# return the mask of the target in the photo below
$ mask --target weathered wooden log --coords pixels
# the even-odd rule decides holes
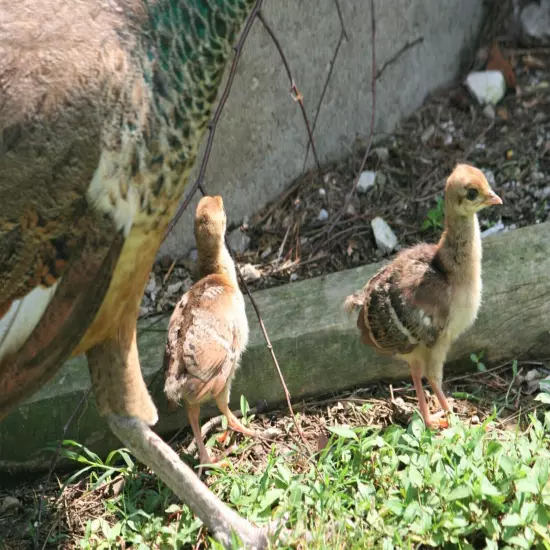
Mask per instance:
[[[359,341],[354,318],[348,319],[342,308],[343,298],[363,285],[380,265],[375,264],[255,293],[255,295],[293,399],[369,384],[380,379],[407,379],[407,367],[398,361],[380,357]],[[452,349],[446,370],[475,368],[469,359],[470,353],[485,350],[485,358],[493,363],[512,358],[522,353],[536,357],[550,356],[550,222],[489,237],[484,242],[483,279],[483,304],[476,324],[456,342]],[[45,464],[41,449],[59,439],[63,426],[90,385],[84,358],[76,358],[67,363],[55,380],[12,413],[0,426],[0,470],[26,466],[36,468]],[[274,405],[283,401],[283,392],[251,307],[248,307],[251,332],[250,344],[233,387],[232,402],[236,406],[242,393],[253,407],[259,399]],[[98,414],[92,396],[76,417],[67,434],[67,438],[75,439],[101,454],[120,445]],[[168,317],[149,329],[150,319],[141,323],[139,339],[141,362],[147,380],[151,380],[162,364]],[[156,429],[162,436],[188,423],[184,411],[168,414],[162,391],[163,379],[159,375],[152,388],[161,419]],[[204,416],[217,414],[215,407],[204,407]]]

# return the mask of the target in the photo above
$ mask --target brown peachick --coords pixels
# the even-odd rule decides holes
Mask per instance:
[[[447,426],[447,421],[440,414],[431,416],[422,387],[422,377],[427,378],[443,410],[450,413],[450,407],[442,390],[443,366],[451,344],[474,323],[480,306],[482,286],[481,273],[482,247],[477,212],[488,206],[502,204],[502,200],[493,191],[480,169],[464,164],[458,164],[447,180],[445,191],[445,229],[438,243],[434,245],[422,243],[401,251],[393,261],[378,271],[367,283],[363,289],[348,297],[345,302],[345,308],[349,313],[359,308],[357,323],[362,342],[373,347],[380,354],[393,356],[408,362],[422,415],[427,426]]]
[[[185,403],[190,424],[197,442],[201,465],[216,461],[209,454],[203,442],[199,422],[200,405],[213,397],[220,411],[226,416],[230,428],[248,435],[255,435],[254,431],[243,426],[228,407],[232,379],[248,340],[249,331],[243,295],[239,289],[235,265],[224,243],[226,220],[222,197],[202,197],[198,205],[195,220],[195,234],[197,245],[200,280],[181,298],[170,319],[164,364],[165,374],[165,394],[172,408],[181,401]]]

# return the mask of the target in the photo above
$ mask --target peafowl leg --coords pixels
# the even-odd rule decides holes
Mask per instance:
[[[257,528],[228,507],[203,484],[189,466],[182,462],[178,456],[149,426],[157,421],[157,414],[142,377],[138,358],[134,324],[130,332],[119,329],[116,340],[106,341],[89,350],[87,356],[97,403],[101,414],[105,416],[112,431],[137,458],[153,470],[202,521],[215,537],[229,549],[232,544],[232,531],[236,534],[248,548],[267,549],[267,529]]]

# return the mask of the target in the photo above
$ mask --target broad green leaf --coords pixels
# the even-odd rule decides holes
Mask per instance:
[[[446,500],[452,501],[453,500],[458,500],[468,498],[473,494],[471,488],[465,485],[460,485],[462,486],[457,487],[451,491]]]
[[[503,517],[501,521],[501,525],[505,527],[515,527],[520,526],[522,525],[522,521],[520,515],[516,513],[509,513]]]
[[[422,486],[423,482],[423,478],[421,474],[417,468],[413,466],[410,466],[408,473],[409,478],[412,485],[417,488]]]
[[[545,392],[541,392],[535,397],[535,401],[539,401],[544,404],[550,404],[550,394]]]
[[[498,496],[501,494],[499,490],[490,482],[486,476],[483,476],[481,480],[481,494],[485,496]]]
[[[521,493],[527,493],[536,494],[539,492],[537,483],[534,479],[530,478],[524,478],[516,482],[516,490]]]
[[[333,433],[339,437],[346,439],[351,439],[358,440],[357,434],[350,428],[345,426],[330,426],[332,427],[327,427],[328,431]]]
[[[267,492],[262,499],[259,506],[261,511],[263,511],[269,507],[281,497],[284,493],[283,489],[274,488],[267,491]]]

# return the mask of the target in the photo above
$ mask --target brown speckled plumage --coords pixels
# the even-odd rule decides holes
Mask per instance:
[[[462,164],[457,166],[447,180],[445,202],[445,231],[437,245],[420,244],[404,250],[389,264],[380,269],[368,282],[363,289],[348,297],[345,303],[346,310],[360,309],[357,322],[362,342],[373,347],[379,354],[397,356],[409,364],[419,399],[420,410],[427,425],[431,423],[420,380],[424,375],[432,386],[443,408],[450,410],[441,388],[443,365],[452,342],[475,321],[481,300],[481,241],[476,212],[488,205],[502,203],[490,188],[483,173],[474,167]]]
[[[222,200],[219,196],[202,198],[197,208],[195,227],[200,270],[202,277],[179,301],[170,319],[164,364],[165,374],[165,394],[172,407],[180,401],[185,402],[190,423],[197,441],[200,454],[201,463],[209,463],[211,459],[203,443],[198,420],[201,403],[211,398],[215,399],[220,411],[227,416],[229,427],[252,436],[254,432],[244,427],[231,412],[228,407],[231,382],[248,339],[248,327],[243,296],[239,288],[234,264],[224,244],[225,227],[226,223]]]

